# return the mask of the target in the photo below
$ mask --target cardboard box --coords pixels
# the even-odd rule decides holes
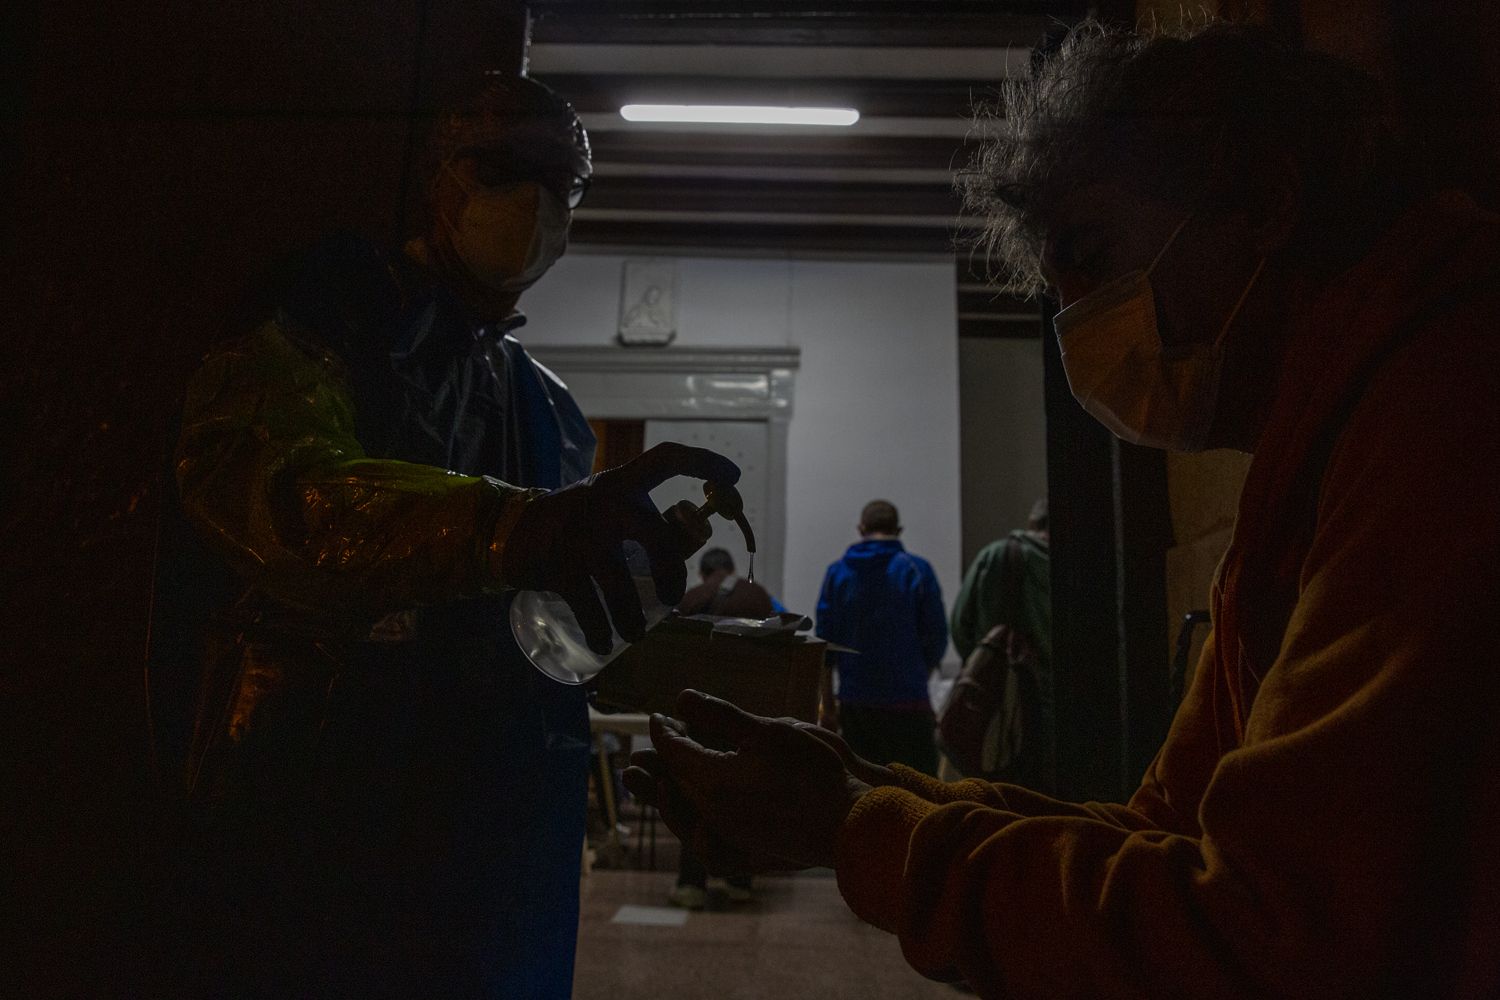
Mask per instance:
[[[753,714],[775,717],[787,716],[815,723],[826,642],[786,628],[755,628],[734,619],[717,620],[704,616],[668,618],[610,664],[597,677],[595,703],[603,710],[674,713],[678,694],[689,687],[726,700]]]

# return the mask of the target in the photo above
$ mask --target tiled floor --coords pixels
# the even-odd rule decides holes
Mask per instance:
[[[710,910],[690,913],[681,927],[611,922],[623,905],[662,907],[675,881],[675,849],[660,852],[673,871],[594,870],[585,881],[573,1000],[767,1000],[827,998],[831,1000],[963,1000],[964,994],[920,976],[905,964],[894,938],[859,921],[844,906],[831,873],[773,877],[756,880],[756,902],[729,908],[721,893],[711,893]]]

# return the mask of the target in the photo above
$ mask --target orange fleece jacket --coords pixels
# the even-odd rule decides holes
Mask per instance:
[[[1500,989],[1500,583],[1500,221],[1450,192],[1407,214],[1368,257],[1328,289],[1300,322],[1241,501],[1235,534],[1212,593],[1215,629],[1165,744],[1128,805],[1062,803],[1014,786],[968,781],[947,785],[907,770],[857,801],[839,836],[837,874],[844,898],[860,917],[897,935],[909,963],[932,978],[965,979],[985,997],[1496,996]]]

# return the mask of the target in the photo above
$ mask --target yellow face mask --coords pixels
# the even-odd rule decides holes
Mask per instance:
[[[1175,229],[1149,268],[1125,273],[1057,313],[1053,320],[1070,389],[1083,408],[1123,440],[1148,447],[1187,452],[1203,450],[1215,417],[1223,367],[1225,338],[1265,264],[1261,260],[1212,343],[1187,343],[1168,350],[1160,336],[1154,291],[1148,276],[1184,226],[1186,220]]]
[[[511,294],[522,292],[537,280],[565,253],[570,213],[562,200],[535,183],[522,182],[493,189],[475,187],[444,165],[469,195],[456,224],[444,214],[441,218],[458,256],[475,280],[495,290]]]

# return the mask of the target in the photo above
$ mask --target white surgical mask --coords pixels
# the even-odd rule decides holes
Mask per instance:
[[[1149,447],[1188,452],[1202,451],[1214,419],[1222,373],[1225,337],[1265,263],[1263,256],[1213,343],[1185,343],[1170,348],[1162,342],[1157,320],[1155,298],[1148,276],[1187,222],[1182,221],[1146,270],[1136,270],[1117,277],[1056,314],[1054,324],[1061,348],[1062,362],[1073,394],[1083,408],[1123,440]]]
[[[553,193],[534,185],[513,185],[493,190],[474,187],[459,180],[470,194],[456,226],[444,217],[456,253],[472,276],[486,286],[505,293],[520,293],[538,280],[562,256],[566,248],[570,213],[565,203]]]

